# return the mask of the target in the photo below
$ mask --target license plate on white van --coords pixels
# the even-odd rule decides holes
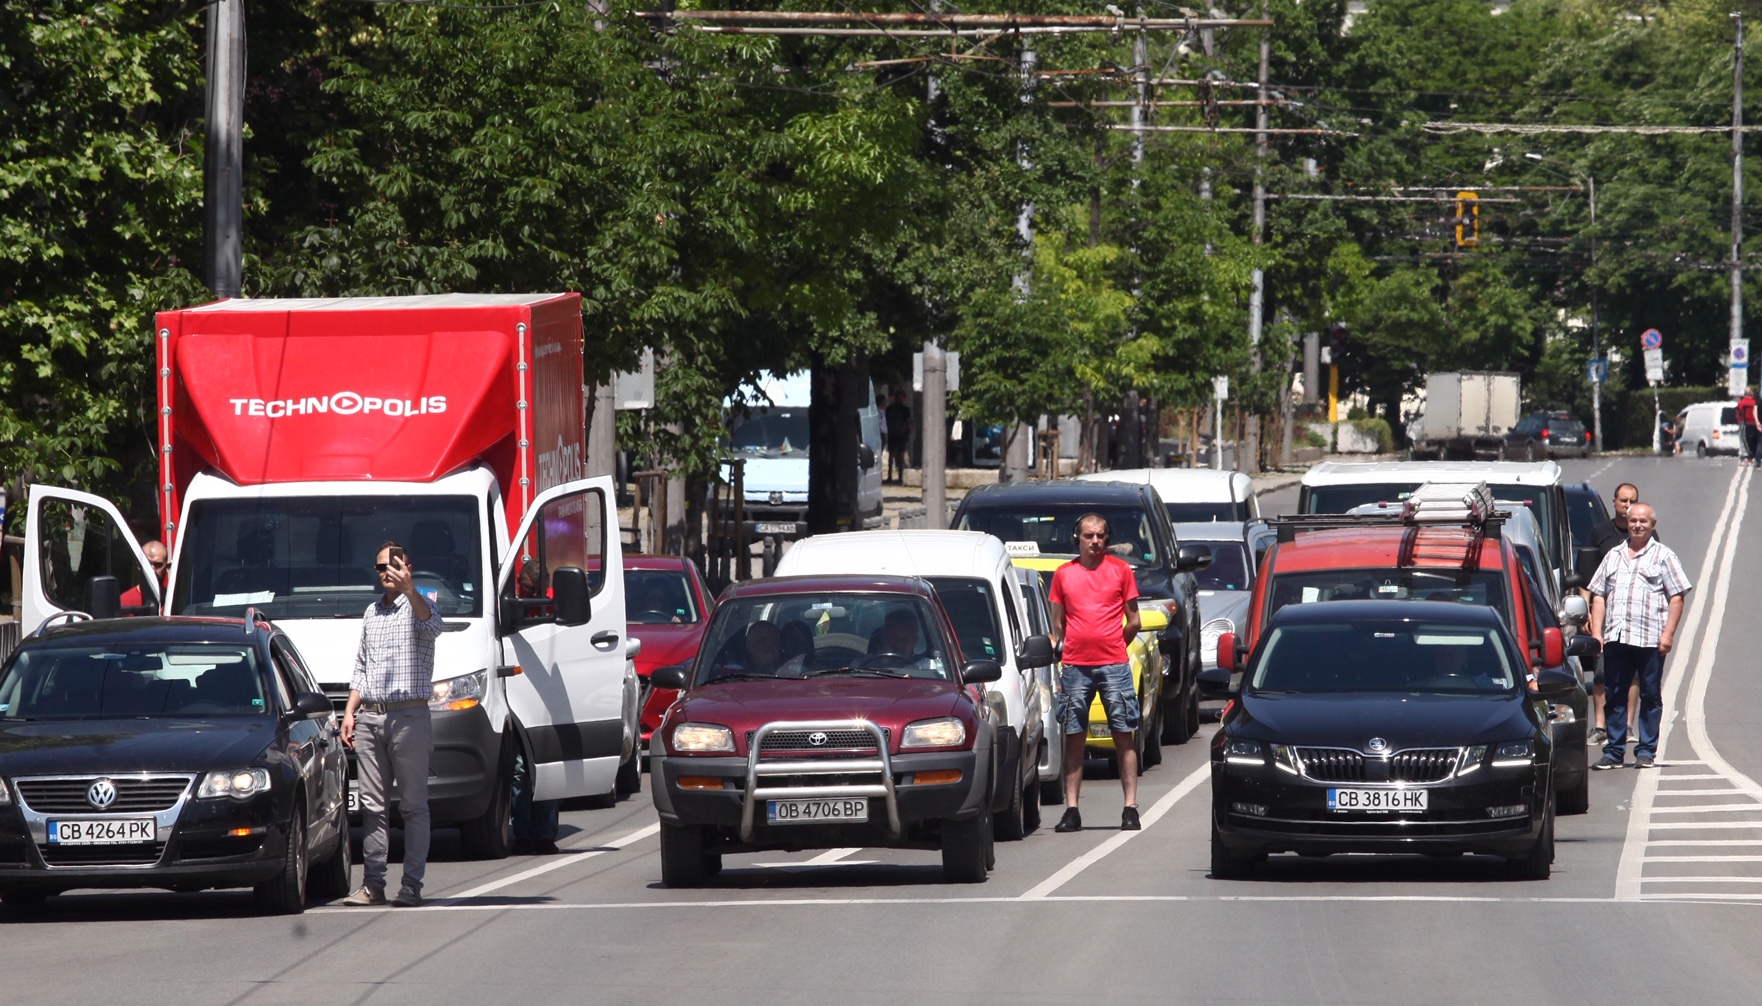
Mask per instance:
[[[793,534],[796,529],[796,524],[792,522],[788,523],[770,522],[757,522],[754,527],[757,534]]]
[[[767,801],[767,823],[771,825],[836,823],[863,823],[869,821],[869,801],[865,798],[849,799],[796,799]]]

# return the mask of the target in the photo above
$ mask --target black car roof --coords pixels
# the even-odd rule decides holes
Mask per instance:
[[[20,641],[20,649],[44,642],[78,640],[82,642],[117,641],[159,643],[237,641],[255,639],[257,631],[247,631],[244,620],[235,618],[178,616],[174,617],[143,617],[77,621],[58,624]],[[266,623],[258,622],[259,628],[268,629]]]
[[[972,489],[963,500],[962,508],[1002,506],[1029,498],[1036,503],[1061,505],[1106,504],[1145,504],[1150,487],[1144,483],[1066,480],[983,484]]]
[[[1442,601],[1348,600],[1285,605],[1274,613],[1268,626],[1328,624],[1352,621],[1423,622],[1485,627],[1500,627],[1504,623],[1493,607]]]

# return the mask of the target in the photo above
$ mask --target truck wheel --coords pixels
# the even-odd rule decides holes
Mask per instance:
[[[318,901],[332,901],[345,897],[350,893],[351,871],[352,864],[350,846],[351,842],[346,804],[339,806],[337,813],[339,833],[336,850],[312,872],[308,881],[308,894]]]
[[[992,817],[988,810],[963,821],[944,822],[941,849],[944,881],[948,883],[982,883],[986,881],[991,857]]]
[[[629,796],[637,793],[641,790],[642,762],[640,750],[633,750],[629,758],[620,764],[615,781],[615,793],[619,796]]]
[[[499,860],[509,856],[513,847],[512,824],[512,799],[514,760],[511,746],[505,743],[489,805],[479,817],[459,825],[462,850],[468,860]]]
[[[702,828],[697,827],[672,825],[663,822],[660,826],[660,847],[663,885],[670,888],[700,887],[709,879],[710,873]],[[719,870],[720,855],[716,857]]]
[[[254,886],[253,893],[258,912],[274,915],[300,914],[304,911],[307,885],[307,832],[301,811],[296,807],[291,816],[286,833],[286,847],[284,852],[282,868],[274,878]]]

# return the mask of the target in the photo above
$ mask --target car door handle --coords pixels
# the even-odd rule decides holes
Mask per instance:
[[[590,642],[596,649],[609,650],[615,646],[620,640],[620,636],[616,631],[607,630],[596,634],[590,637]]]

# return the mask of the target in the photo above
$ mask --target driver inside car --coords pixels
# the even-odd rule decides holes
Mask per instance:
[[[783,660],[781,634],[776,625],[767,621],[760,621],[752,624],[747,630],[745,636],[746,661],[744,671],[750,674],[775,674]]]
[[[807,665],[814,652],[813,632],[805,623],[792,620],[785,625],[780,633],[781,651],[783,659],[776,672],[782,677],[802,677],[807,669]]]

